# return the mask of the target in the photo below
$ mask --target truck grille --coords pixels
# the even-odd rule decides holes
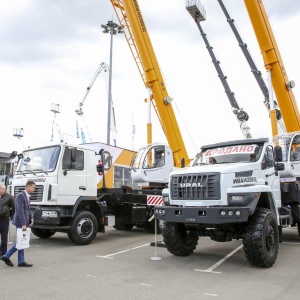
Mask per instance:
[[[37,202],[42,201],[43,193],[44,186],[40,185],[36,185],[36,187],[35,191],[31,194],[30,198],[30,202]],[[14,189],[14,197],[16,197],[20,192],[24,191],[25,187],[26,186],[15,186]]]
[[[172,201],[173,200],[219,200],[221,196],[220,195],[220,173],[210,173],[206,174],[195,174],[173,175],[171,178],[171,185],[170,189]]]

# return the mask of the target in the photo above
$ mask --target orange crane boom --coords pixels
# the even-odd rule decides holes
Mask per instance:
[[[294,82],[289,80],[273,33],[265,8],[262,0],[244,0],[245,5],[249,15],[264,61],[265,67],[271,74],[272,85],[280,108],[287,132],[300,131],[300,116],[294,95],[292,89],[294,86]]]
[[[151,89],[152,94],[150,98],[153,106],[161,125],[170,147],[173,153],[175,166],[181,167],[183,160],[187,166],[191,160],[188,156],[187,151],[171,104],[172,99],[169,95],[154,51],[151,42],[139,5],[137,0],[110,0],[113,6],[129,46],[146,87]]]

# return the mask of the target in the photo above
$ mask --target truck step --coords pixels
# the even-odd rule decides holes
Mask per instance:
[[[290,215],[281,215],[279,216],[280,220],[280,224],[283,228],[286,227],[287,227],[291,224],[290,219]]]

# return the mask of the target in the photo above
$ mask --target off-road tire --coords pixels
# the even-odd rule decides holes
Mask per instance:
[[[78,212],[75,216],[71,226],[71,228],[67,233],[70,240],[74,243],[78,245],[86,245],[90,243],[95,237],[97,233],[98,229],[98,224],[95,215],[90,212],[82,211],[83,212]]]
[[[248,223],[245,228],[245,231],[243,239],[243,247],[245,256],[250,264],[254,266],[268,268],[272,266],[275,262],[277,258],[278,251],[279,245],[279,235],[277,222],[276,217],[269,209],[261,208],[257,208],[255,212],[249,219]]]
[[[118,230],[125,231],[130,231],[134,226],[134,224],[127,224],[120,221],[120,219],[116,218],[115,221],[115,225],[113,227]]]
[[[164,243],[168,251],[172,254],[178,256],[187,256],[192,254],[198,243],[198,236],[196,232],[186,230],[183,224],[179,223],[165,222],[163,228],[162,234]]]
[[[43,229],[36,228],[32,228],[31,231],[36,237],[43,239],[47,239],[54,235],[56,231],[55,230]]]

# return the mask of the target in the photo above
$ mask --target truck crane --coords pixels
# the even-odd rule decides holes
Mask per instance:
[[[285,207],[289,208],[289,215],[291,215],[291,226],[297,226],[300,237],[300,194],[299,189],[300,179],[300,158],[299,154],[300,134],[300,115],[292,89],[295,85],[294,81],[288,79],[281,55],[268,18],[265,7],[262,1],[252,1],[244,0],[247,11],[258,42],[265,65],[266,70],[269,71],[273,86],[281,111],[285,125],[287,130],[287,134],[278,135],[273,138],[274,143],[280,154],[278,159],[285,165],[280,173],[280,182],[281,198]],[[276,127],[273,117],[272,128]],[[278,131],[273,129],[274,132]]]
[[[87,87],[83,97],[77,108],[75,110],[76,114],[81,117],[83,118],[83,114],[84,114],[83,110],[83,106],[86,99],[89,93],[92,88],[94,83],[98,76],[102,71],[107,72],[108,68],[108,66],[106,63],[102,62],[101,62],[98,67],[88,87]],[[92,142],[92,139],[87,126],[85,125],[89,137],[89,141]],[[84,133],[81,128],[81,134],[83,142],[84,144],[85,142],[85,140]],[[77,136],[78,139],[79,137],[79,135],[78,124],[76,124]]]
[[[54,115],[52,127],[51,140],[51,142],[53,142],[54,136],[54,126],[56,126],[57,130],[57,131],[59,142],[63,142],[63,137],[60,130],[59,125],[57,121],[56,116],[59,112],[60,114],[60,106],[59,104],[51,103],[50,107],[50,111],[52,111]]]
[[[168,142],[168,145],[156,144],[152,144],[151,125],[148,123],[148,145],[139,150],[132,164],[132,177],[134,181],[142,184],[147,183],[150,185],[160,184],[164,185],[168,180],[168,175],[173,167],[180,167],[184,165],[189,165],[192,159],[189,158],[187,152],[172,106],[172,99],[168,93],[148,32],[137,0],[110,0],[114,9],[136,63],[140,74],[146,87],[151,90],[150,100],[158,118]],[[164,170],[161,166],[164,165]]]
[[[84,115],[83,114],[83,110],[82,108],[85,101],[90,91],[93,86],[94,83],[98,76],[102,71],[107,72],[108,68],[108,66],[106,63],[102,62],[101,62],[98,67],[89,85],[86,89],[86,90],[82,99],[78,106],[79,107],[75,109],[76,114],[80,116]]]
[[[282,134],[286,134],[286,129],[283,121],[281,112],[279,107],[277,101],[273,101],[273,106],[271,102],[270,104],[270,99],[269,90],[263,79],[262,74],[258,69],[248,49],[247,44],[243,40],[235,24],[235,20],[231,17],[222,0],[217,0],[226,18],[229,25],[233,32],[243,53],[250,67],[251,71],[257,82],[263,94],[265,107],[270,111],[271,108],[274,107],[276,114],[277,123],[279,132]],[[272,85],[269,86],[272,88]]]
[[[291,89],[293,85],[288,79],[269,23],[267,18],[262,0],[244,0],[261,48],[266,67],[272,75],[272,83],[288,134],[276,138],[275,143],[267,138],[249,139],[228,141],[202,146],[191,167],[173,170],[170,175],[168,187],[162,191],[164,206],[155,208],[155,217],[164,223],[164,227],[162,233],[165,246],[170,253],[177,256],[186,256],[192,254],[198,243],[199,237],[209,237],[214,241],[227,242],[233,239],[242,240],[245,257],[250,264],[257,267],[268,268],[274,265],[278,255],[279,245],[282,240],[282,231],[285,227],[297,225],[299,234],[300,220],[300,150],[299,113]],[[193,4],[197,14],[201,14],[201,5],[199,1],[186,1],[186,6]],[[273,130],[274,118],[271,118]]]
[[[79,245],[86,245],[92,242],[98,232],[105,232],[105,226],[112,226],[118,230],[130,230],[135,226],[142,228],[151,233],[160,232],[157,220],[153,218],[154,206],[162,202],[162,189],[153,187],[149,189],[134,189],[130,186],[124,185],[114,187],[112,178],[107,175],[116,171],[112,165],[113,161],[119,165],[117,173],[121,173],[121,165],[129,166],[133,156],[133,151],[126,151],[120,148],[100,143],[93,143],[77,145],[67,143],[62,143],[24,150],[19,156],[18,164],[12,184],[12,192],[14,196],[24,189],[27,181],[32,179],[36,184],[36,189],[31,198],[30,208],[35,221],[31,232],[36,236],[44,239],[49,238],[57,232],[66,233],[71,241]],[[76,114],[83,115],[82,106],[92,86],[100,72],[106,67],[103,62],[99,67],[80,104]],[[128,169],[122,173],[128,185],[130,178]],[[169,105],[164,112],[172,118],[172,111]],[[180,158],[187,160],[184,154],[180,154]],[[110,178],[109,182],[106,186],[106,178]],[[160,85],[161,81],[154,84]],[[169,150],[168,155],[172,156]]]
[[[249,116],[239,105],[235,97],[235,95],[231,90],[227,81],[227,77],[224,73],[220,65],[220,61],[217,59],[212,47],[209,42],[204,32],[200,22],[205,20],[206,13],[204,8],[201,3],[197,3],[199,7],[196,10],[195,7],[196,3],[189,1],[193,3],[187,4],[186,8],[194,20],[196,24],[205,43],[207,49],[217,72],[220,80],[225,90],[225,92],[231,105],[232,111],[236,117],[239,123],[242,132],[245,138],[251,138],[252,136],[250,130],[250,128],[247,123]],[[201,13],[198,12],[201,11]]]

